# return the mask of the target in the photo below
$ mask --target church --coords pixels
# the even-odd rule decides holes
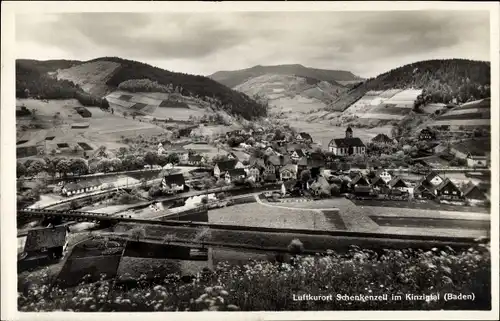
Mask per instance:
[[[360,140],[362,139],[353,136],[353,131],[351,127],[347,127],[345,134],[345,138],[335,138],[331,140],[328,146],[328,150],[335,155],[339,156],[343,156],[361,154],[366,154],[366,148],[365,144]]]

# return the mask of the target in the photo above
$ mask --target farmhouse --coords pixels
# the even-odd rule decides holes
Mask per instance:
[[[102,189],[104,185],[102,181],[98,179],[88,179],[90,180],[85,180],[75,183],[73,182],[64,184],[61,190],[61,194],[68,196],[80,194],[88,192],[94,192]]]
[[[392,139],[388,136],[385,134],[382,133],[377,135],[372,139],[372,143],[390,144],[392,144],[394,143],[394,139]]]
[[[436,186],[433,185],[428,181],[424,178],[419,181],[416,184],[414,188],[413,193],[414,197],[418,199],[434,199],[436,196]]]
[[[408,185],[404,180],[399,177],[395,176],[388,184],[389,188],[393,189],[397,189],[401,191],[407,191],[409,186]]]
[[[238,168],[244,168],[243,164],[237,160],[233,159],[231,160],[224,161],[220,162],[217,162],[214,167],[214,176],[216,177],[220,177],[225,174],[228,170]]]
[[[444,200],[462,200],[464,199],[462,191],[450,180],[447,178],[436,188],[436,192],[437,196]]]
[[[283,167],[279,169],[280,179],[280,180],[285,181],[292,179],[296,179],[297,178],[298,166],[294,164],[288,164]]]
[[[242,168],[236,168],[228,170],[225,174],[225,179],[227,183],[230,183],[244,180],[246,176],[246,173],[244,169]]]
[[[488,156],[487,158],[486,154],[478,155],[474,155],[471,153],[470,152],[467,156],[467,166],[470,167],[474,168],[481,167],[488,167]]]
[[[439,186],[443,181],[443,178],[433,171],[432,171],[425,177],[425,181],[427,182],[431,185],[435,187]]]
[[[43,258],[50,258],[52,259],[61,258],[68,245],[67,241],[68,231],[67,226],[63,225],[59,226],[44,228],[40,228],[29,230],[25,240],[24,246],[20,249],[22,253],[21,256],[23,260],[33,260]]]
[[[166,190],[170,190],[173,192],[181,192],[184,190],[185,180],[183,175],[181,174],[173,174],[164,177],[161,184],[162,189]]]
[[[487,199],[486,195],[482,192],[480,188],[472,182],[470,181],[462,187],[462,193],[466,200],[472,203],[482,203],[486,201]]]
[[[312,137],[308,133],[304,132],[300,132],[302,133],[297,134],[295,138],[298,142],[312,143],[313,141]]]
[[[362,154],[366,154],[366,147],[362,141],[358,138],[353,136],[353,132],[351,128],[352,127],[348,127],[345,134],[345,138],[336,138],[331,140],[328,146],[328,150],[335,155],[340,156]]]
[[[182,163],[187,163],[188,161],[189,155],[189,151],[183,148],[174,148],[172,149],[168,149],[168,153],[171,154],[177,154],[179,158],[179,162]]]
[[[373,177],[370,181],[370,183],[374,188],[383,189],[387,189],[387,182],[379,176],[375,175],[377,176]]]

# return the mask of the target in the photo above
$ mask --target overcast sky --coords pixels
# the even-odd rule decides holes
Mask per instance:
[[[297,64],[318,68],[348,70],[363,77],[371,77],[405,64],[421,60],[440,58],[463,58],[481,60],[490,60],[489,42],[489,12],[485,11],[395,11],[391,12],[316,12],[190,13],[72,13],[16,16],[16,52],[18,58],[87,60],[103,56],[114,56],[141,61],[170,70],[195,74],[208,75],[216,71],[248,68],[256,65]]]

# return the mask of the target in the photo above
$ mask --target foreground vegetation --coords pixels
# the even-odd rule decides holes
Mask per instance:
[[[19,289],[18,303],[20,311],[200,311],[237,310],[250,311],[273,310],[347,310],[370,309],[422,309],[427,310],[450,309],[490,309],[490,278],[491,272],[489,246],[480,245],[465,252],[456,253],[453,249],[424,251],[420,250],[385,250],[382,254],[353,247],[349,253],[340,255],[330,251],[325,255],[299,257],[293,255],[300,251],[301,244],[291,242],[289,247],[290,255],[274,261],[250,261],[243,266],[221,263],[211,272],[207,270],[188,282],[175,275],[162,275],[151,281],[142,276],[133,284],[117,284],[103,278],[99,283],[87,284],[83,280],[81,285],[71,290],[51,287],[49,278],[45,277]],[[441,294],[441,300],[401,301],[294,301],[292,295],[309,294],[313,295],[358,294],[370,295],[397,294],[404,296],[410,294]],[[474,293],[475,301],[443,301],[443,293],[466,294]]]

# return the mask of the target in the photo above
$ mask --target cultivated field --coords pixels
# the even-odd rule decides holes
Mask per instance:
[[[455,127],[462,126],[491,126],[491,101],[488,99],[481,100],[465,103],[448,111],[436,118],[434,122],[431,122],[430,126],[451,126]]]

